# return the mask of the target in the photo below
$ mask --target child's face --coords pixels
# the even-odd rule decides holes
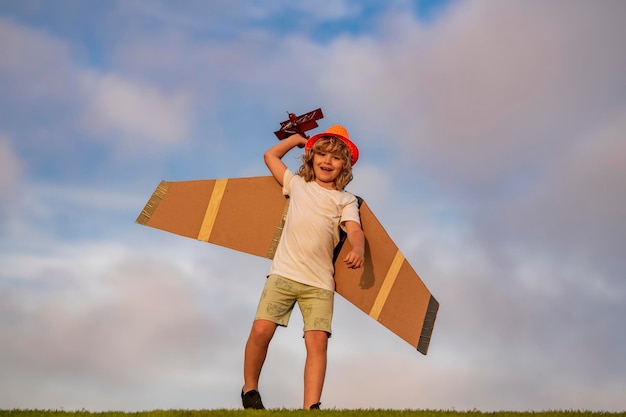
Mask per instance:
[[[315,152],[313,159],[313,167],[315,175],[315,181],[324,188],[335,189],[334,181],[341,173],[343,169],[343,161],[340,155],[325,151]]]

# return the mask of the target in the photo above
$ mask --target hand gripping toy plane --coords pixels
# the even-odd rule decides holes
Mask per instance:
[[[281,187],[272,176],[171,182],[162,180],[137,218],[137,223],[176,234],[240,251],[249,254],[272,259],[279,240],[287,211],[288,199],[282,194]],[[384,229],[365,202],[359,198],[361,223],[366,239],[365,266],[359,269],[350,269],[340,261],[335,263],[336,292],[425,355],[427,354],[439,304]],[[304,134],[317,126],[317,120],[324,117],[320,108],[300,116],[289,113],[289,119],[281,123],[281,129],[274,133],[281,140],[294,133]],[[343,259],[350,250],[348,240],[342,239],[335,251],[335,259]]]

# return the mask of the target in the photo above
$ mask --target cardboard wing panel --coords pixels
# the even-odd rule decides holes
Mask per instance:
[[[198,235],[206,208],[215,184],[213,180],[198,180],[196,181],[173,182],[163,181],[157,186],[155,191],[136,221],[141,224],[183,236],[196,239]]]
[[[161,182],[137,219],[138,223],[187,237],[204,241],[258,256],[272,258],[281,233],[288,200],[282,194],[281,188],[272,176],[245,178],[172,182]],[[336,292],[381,324],[426,355],[439,305],[366,204],[362,203],[360,210],[361,220],[366,239],[365,264],[362,269],[348,269],[342,261],[350,249],[348,241],[343,245],[335,263]]]
[[[287,199],[282,194],[281,188],[272,176],[214,180],[204,180],[173,182],[162,181],[157,188],[136,221],[141,224],[183,236],[208,242],[258,256],[271,257],[269,251],[275,244],[275,235],[280,224]]]
[[[349,269],[341,262],[351,248],[348,242],[343,245],[335,264],[336,291],[353,304],[424,354],[427,352],[434,323],[439,305],[418,275],[404,257],[365,202],[360,207],[361,222],[366,238],[365,264],[363,269]]]
[[[287,200],[282,194],[281,188],[274,178],[266,176],[260,177],[228,179],[224,193],[208,242],[258,256],[267,257],[273,257],[270,251],[277,243],[276,231],[280,224]]]

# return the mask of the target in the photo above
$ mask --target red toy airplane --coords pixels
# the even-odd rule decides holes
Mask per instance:
[[[281,127],[278,131],[274,132],[278,139],[281,140],[294,134],[298,133],[305,137],[309,137],[304,133],[307,131],[319,127],[316,121],[324,117],[321,108],[319,108],[297,117],[294,113],[288,113],[289,119],[280,123]]]

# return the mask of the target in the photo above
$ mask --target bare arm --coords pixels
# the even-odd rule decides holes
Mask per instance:
[[[301,147],[305,146],[307,139],[298,134],[295,134],[282,140],[268,150],[264,154],[264,159],[265,163],[272,174],[281,186],[283,181],[284,173],[287,168],[282,159],[289,151],[295,147]]]
[[[352,249],[344,259],[344,261],[348,267],[353,269],[360,268],[364,265],[365,239],[364,233],[359,223],[352,221],[345,221],[344,226],[347,234],[347,238],[352,247]]]

